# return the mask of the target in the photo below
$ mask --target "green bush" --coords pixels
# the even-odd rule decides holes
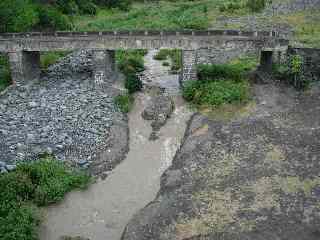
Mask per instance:
[[[243,68],[237,65],[222,64],[220,65],[198,65],[197,70],[198,78],[204,81],[215,79],[231,79],[236,81],[240,81],[244,76],[244,72]]]
[[[115,97],[114,101],[115,103],[123,113],[128,113],[132,109],[134,101],[134,97],[133,96],[129,94],[124,94],[126,95],[120,95],[116,97]]]
[[[0,92],[4,90],[6,87],[10,85],[12,81],[11,82],[11,77],[9,65],[8,58],[5,56],[0,54]]]
[[[135,92],[140,91],[142,88],[142,83],[138,76],[135,74],[131,74],[126,76],[125,84],[125,88],[128,90],[129,94],[131,94]]]
[[[221,5],[220,6],[219,8],[220,12],[224,12],[233,13],[238,10],[244,8],[243,3],[242,5],[242,1],[238,1],[240,0],[236,1],[231,1],[225,2]]]
[[[248,8],[253,12],[258,12],[264,9],[266,5],[266,0],[248,0],[247,5]]]
[[[167,49],[160,49],[157,53],[153,58],[156,60],[160,61],[167,60],[167,59],[169,55],[169,51],[171,50]]]
[[[97,7],[92,1],[88,0],[76,0],[77,5],[78,5],[80,15],[81,14],[95,15],[97,12]]]
[[[246,78],[246,73],[257,66],[256,60],[252,58],[242,58],[234,61],[228,64],[212,65],[199,65],[197,68],[197,74],[200,81],[191,81],[184,84],[183,91],[183,97],[188,101],[198,106],[211,106],[216,107],[224,104],[245,102],[249,97],[249,84]]]
[[[304,69],[303,65],[304,65],[302,56],[297,55],[291,55],[287,64],[273,64],[272,73],[275,78],[293,86],[298,90],[303,90],[308,89],[311,83],[311,79],[309,79],[305,76]]]
[[[44,206],[61,200],[65,194],[75,188],[80,188],[85,187],[89,183],[90,177],[84,173],[76,171],[68,167],[63,163],[56,160],[51,157],[47,156],[35,162],[19,164],[15,171],[5,174],[0,175],[0,231],[2,240],[37,240],[37,234],[36,227],[39,223],[37,206]]]
[[[38,16],[37,9],[30,0],[0,0],[0,32],[17,32],[26,31],[30,30],[33,26],[37,24],[39,20]]]
[[[56,8],[48,6],[39,6],[39,27],[42,28],[54,30],[70,30],[72,27],[72,25],[69,18],[65,15],[58,11]]]
[[[231,80],[227,80],[223,79],[224,80],[208,81],[191,81],[187,82],[183,88],[183,97],[188,101],[198,106],[211,106],[216,107],[224,104],[233,103],[238,103],[246,101],[248,98],[249,86],[246,81],[236,82]]]
[[[65,14],[72,15],[74,15],[78,13],[79,12],[79,8],[75,0],[55,0],[55,4],[60,11]]]
[[[168,62],[164,62],[163,61],[162,66],[170,66],[170,63]]]
[[[128,90],[129,94],[131,94],[142,89],[142,83],[138,76],[137,75],[138,73],[144,70],[144,55],[146,55],[147,51],[145,50],[135,50],[129,51],[119,50],[118,52],[117,50],[116,58],[118,66],[120,70],[125,76],[126,77],[125,82],[125,86]]]
[[[99,5],[108,7],[109,8],[118,8],[122,10],[128,10],[132,2],[132,0],[98,0],[96,1]]]

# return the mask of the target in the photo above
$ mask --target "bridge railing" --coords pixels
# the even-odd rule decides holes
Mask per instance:
[[[149,31],[116,31],[84,32],[69,32],[65,31],[47,32],[36,32],[14,33],[0,33],[0,39],[26,38],[30,38],[53,37],[88,37],[111,36],[232,36],[255,37],[269,37],[278,38],[280,33],[273,31],[251,31],[229,30],[218,30],[196,31],[187,30],[177,31],[156,31],[153,30]]]

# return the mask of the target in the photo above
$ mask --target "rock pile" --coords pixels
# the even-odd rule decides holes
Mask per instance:
[[[153,130],[151,134],[149,139],[151,140],[155,140],[158,138],[157,133],[160,129],[161,127],[165,125],[167,120],[171,115],[174,109],[174,104],[171,98],[161,93],[161,94],[154,96],[149,103],[146,108],[142,113],[142,117],[146,120],[148,120],[152,121],[151,125]]]
[[[8,164],[14,163],[21,160],[30,160],[36,158],[39,154],[46,153],[54,154],[58,159],[72,161],[83,167],[89,167],[90,163],[94,161],[98,153],[107,148],[106,143],[108,139],[110,128],[115,122],[122,122],[125,126],[126,118],[118,111],[113,102],[113,98],[116,90],[111,88],[100,89],[96,87],[91,77],[92,69],[91,53],[87,51],[81,51],[68,56],[58,63],[48,69],[39,82],[35,82],[27,86],[12,88],[0,97],[0,159]]]

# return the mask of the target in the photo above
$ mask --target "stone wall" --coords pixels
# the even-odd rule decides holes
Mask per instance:
[[[288,51],[288,58],[290,58],[290,56],[298,54],[299,55],[303,58],[303,69],[305,76],[313,81],[319,81],[320,79],[320,49],[306,48],[289,48]]]
[[[203,48],[198,50],[198,64],[222,64],[230,61],[236,58],[250,54],[259,54],[259,50],[256,49],[254,43],[252,42],[240,42],[232,44],[227,44],[221,47],[222,48],[205,49]]]

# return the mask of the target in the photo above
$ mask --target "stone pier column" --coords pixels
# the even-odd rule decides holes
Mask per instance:
[[[260,65],[260,69],[265,72],[271,73],[272,72],[273,56],[273,52],[271,51],[263,51],[261,52]]]
[[[115,53],[115,51],[113,50],[94,50],[93,53],[93,75],[95,83],[99,85],[100,84],[110,83],[111,84],[115,81],[116,77]]]
[[[197,71],[196,67],[198,62],[197,59],[197,51],[195,50],[183,50],[182,53],[182,69],[180,77],[180,81],[181,87],[186,81],[193,80],[197,80]]]
[[[8,54],[12,79],[14,84],[18,85],[22,85],[26,84],[31,81],[38,80],[40,76],[41,71],[40,66],[40,52],[39,52],[17,51],[19,52],[9,52]]]

